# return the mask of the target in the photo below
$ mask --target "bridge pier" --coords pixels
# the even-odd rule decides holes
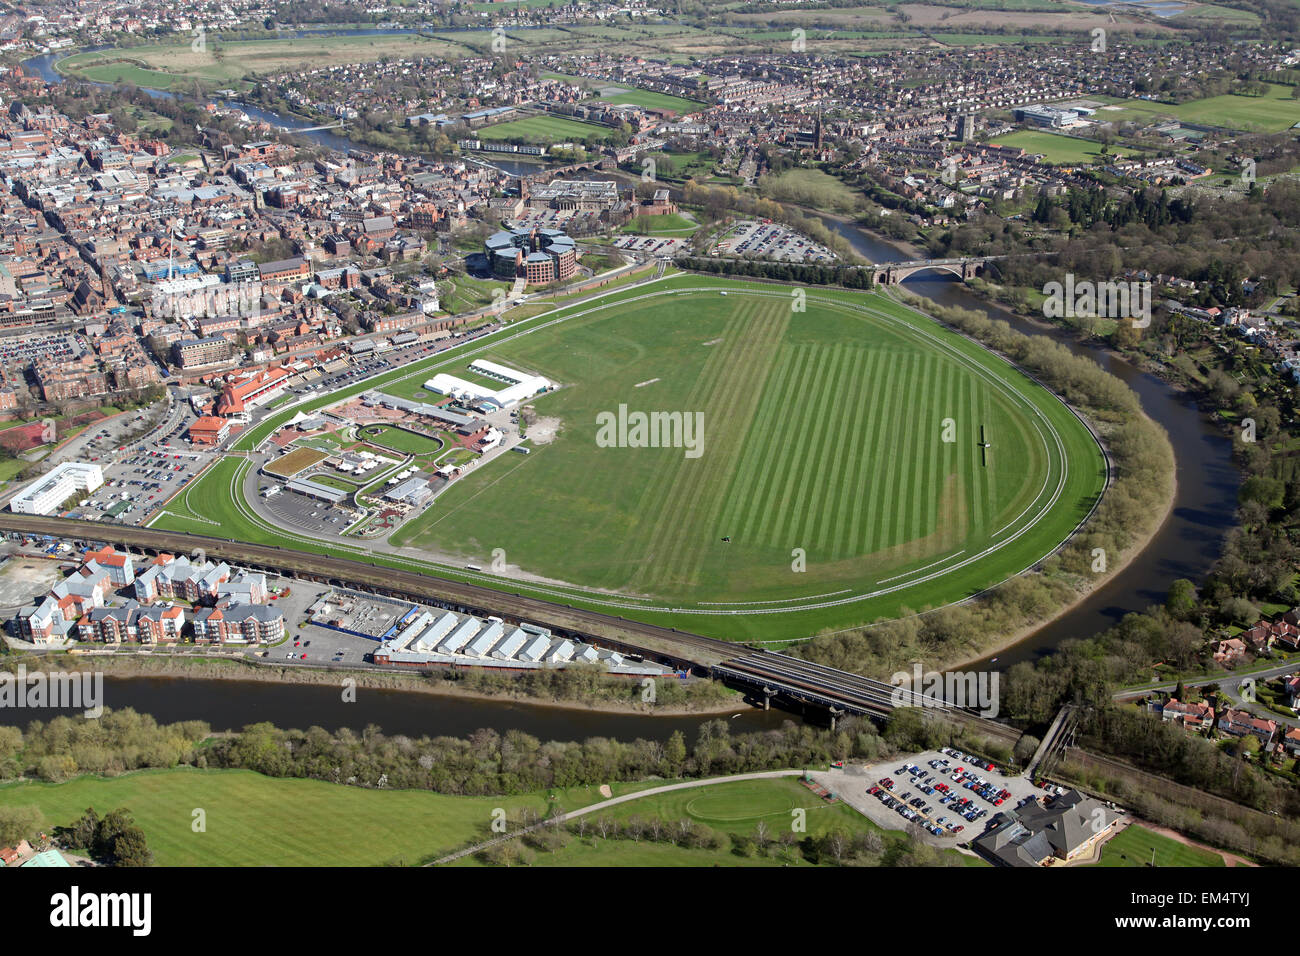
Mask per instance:
[[[777,692],[775,689],[765,686],[762,690],[764,696],[763,703],[763,709],[766,713],[770,708],[772,698],[776,696]]]
[[[845,709],[833,705],[829,708],[830,722],[830,730],[835,731],[837,722],[837,718],[845,713]]]

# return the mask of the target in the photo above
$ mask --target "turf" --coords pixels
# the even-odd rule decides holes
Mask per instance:
[[[418,456],[431,455],[441,450],[442,445],[439,441],[390,426],[368,426],[359,431],[359,438],[367,442],[404,453]]]
[[[992,145],[1022,148],[1031,153],[1043,153],[1047,162],[1058,165],[1069,164],[1104,164],[1114,159],[1133,155],[1134,151],[1112,146],[1108,154],[1101,154],[1102,144],[1083,139],[1051,133],[1025,130],[999,137],[991,141]]]
[[[1292,87],[1271,83],[1267,92],[1261,96],[1227,94],[1175,105],[1140,99],[1116,100],[1112,103],[1123,108],[1119,110],[1107,109],[1099,110],[1095,119],[1110,121],[1132,121],[1146,124],[1168,119],[1256,132],[1281,132],[1300,122],[1300,101],[1292,98]]]
[[[679,237],[687,238],[699,228],[699,224],[680,214],[639,216],[632,219],[622,228],[623,232],[639,235]]]
[[[645,820],[657,818],[669,824],[684,818],[708,827],[724,839],[718,849],[692,849],[645,841],[599,839],[592,831],[584,837],[573,837],[568,845],[552,853],[538,853],[533,865],[556,866],[753,866],[810,865],[799,850],[767,856],[742,856],[733,851],[733,837],[753,837],[761,820],[773,841],[793,826],[799,809],[803,828],[797,836],[817,838],[835,827],[851,833],[879,832],[887,846],[907,843],[904,833],[881,830],[854,809],[842,803],[828,803],[791,778],[727,783],[660,794],[621,804],[589,817],[593,821],[603,815],[623,824],[635,816]],[[983,865],[979,860],[963,856],[960,860],[968,865]],[[461,865],[474,865],[477,861],[467,857]]]
[[[1192,847],[1136,824],[1127,827],[1104,844],[1100,861],[1093,865],[1103,867],[1148,867],[1154,857],[1156,867],[1224,867],[1225,863],[1221,855],[1201,848]]]
[[[619,105],[633,105],[648,109],[659,109],[670,110],[680,113],[689,113],[703,108],[706,104],[698,101],[656,92],[637,89],[633,89],[598,98],[603,102]]]

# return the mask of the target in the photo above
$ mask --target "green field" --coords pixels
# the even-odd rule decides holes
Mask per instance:
[[[1112,161],[1101,153],[1102,143],[1046,132],[1023,130],[990,140],[991,145],[1023,148],[1029,152],[1043,154],[1047,162],[1057,165],[1090,164],[1102,164]],[[1134,155],[1135,150],[1112,147],[1107,155],[1112,158]]]
[[[637,89],[630,89],[619,93],[599,97],[600,101],[618,105],[633,105],[649,109],[657,109],[672,110],[678,113],[689,113],[704,108],[705,104],[698,101],[661,93]]]
[[[656,818],[670,824],[683,818],[706,826],[725,839],[718,849],[685,848],[646,841],[636,842],[626,839],[601,839],[591,832],[584,838],[574,837],[562,850],[538,854],[533,865],[556,866],[750,866],[810,865],[798,849],[770,855],[740,856],[735,851],[735,837],[753,837],[760,821],[766,825],[771,841],[791,829],[795,809],[803,810],[804,830],[798,836],[817,838],[834,828],[853,834],[877,832],[885,842],[884,863],[909,846],[909,840],[902,832],[882,830],[845,803],[828,803],[791,778],[734,782],[659,794],[611,807],[607,814],[593,813],[591,819],[604,815],[623,824],[635,816],[645,820]],[[945,851],[965,865],[984,866],[980,859]],[[460,865],[476,865],[479,861],[466,857]]]
[[[317,474],[309,476],[306,480],[312,483],[342,491],[346,493],[352,493],[358,489],[356,484],[328,474]]]
[[[1228,94],[1176,105],[1138,99],[1112,100],[1112,104],[1122,109],[1102,109],[1097,112],[1095,119],[1118,122],[1130,121],[1146,124],[1171,119],[1192,123],[1256,132],[1281,132],[1300,122],[1300,101],[1292,98],[1292,86],[1270,84],[1268,92],[1260,97]]]
[[[521,119],[509,121],[477,130],[474,135],[483,140],[491,141],[512,140],[523,140],[531,143],[546,144],[571,141],[607,140],[613,132],[610,127],[587,123],[562,117],[548,116],[531,116]]]
[[[864,197],[833,176],[818,169],[793,168],[776,175],[764,176],[759,183],[760,191],[764,197],[813,207],[819,210],[844,213],[851,213],[864,205]]]
[[[1133,823],[1105,843],[1100,861],[1093,865],[1103,867],[1148,867],[1154,857],[1156,867],[1222,867],[1226,864],[1220,854],[1187,845]]]
[[[527,456],[503,455],[454,484],[393,543],[425,545],[449,556],[443,565],[342,544],[328,545],[259,520],[242,498],[245,459],[227,456],[173,501],[150,526],[271,543],[499,587],[496,575],[465,570],[457,555],[478,559],[503,546],[514,563],[552,582],[509,580],[510,590],[730,639],[782,639],[952,602],[1021,571],[1051,550],[1086,513],[1104,479],[1101,454],[1083,426],[1059,401],[983,349],[879,294],[812,289],[805,313],[792,313],[789,289],[681,274],[515,323],[506,334],[424,360],[303,403],[306,412],[370,388],[402,394],[440,370],[454,372],[479,355],[534,369],[564,386],[533,401],[539,414],[561,419],[560,436]],[[638,411],[705,411],[704,455],[688,460],[682,448],[603,448],[595,445],[596,415],[623,403]],[[293,413],[285,409],[238,436],[236,450],[254,448]],[[979,425],[992,443],[987,466],[980,464]],[[940,441],[944,418],[953,418],[952,444]],[[795,548],[803,550],[806,572],[795,569]]]
[[[699,228],[698,223],[681,214],[671,214],[667,215],[639,216],[629,221],[623,228],[623,232],[639,235],[676,237],[685,238],[691,235]]]
[[[416,35],[277,37],[269,34],[265,39],[225,41],[210,35],[202,48],[192,47],[193,36],[186,33],[180,41],[153,45],[76,53],[57,62],[59,72],[93,81],[130,83],[151,88],[192,90],[195,81],[212,86],[229,86],[239,89],[249,89],[248,75],[376,61],[384,57],[453,56],[466,54],[466,49],[453,39],[442,40]]]
[[[124,806],[143,829],[158,866],[377,866],[392,863],[414,865],[452,850],[484,834],[493,808],[500,807],[511,813],[526,806],[544,814],[548,804],[543,795],[456,797],[421,791],[382,791],[302,779],[269,778],[249,771],[183,769],[135,772],[115,778],[83,777],[61,784],[23,783],[0,786],[0,806],[38,805],[50,826],[69,826],[91,805],[101,814]],[[585,788],[560,794],[559,804],[569,810],[602,798]],[[195,807],[206,812],[206,832],[196,834],[191,828]],[[637,787],[616,784],[615,793],[627,793]]]
[[[432,455],[442,449],[442,443],[435,439],[416,434],[399,428],[385,425],[367,426],[359,430],[358,437],[362,440],[400,452],[416,456]]]

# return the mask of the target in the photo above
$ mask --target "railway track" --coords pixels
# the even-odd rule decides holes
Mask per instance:
[[[1014,740],[1020,735],[1011,728],[979,717],[944,701],[863,676],[781,654],[713,638],[429,574],[405,571],[356,559],[329,556],[199,534],[0,512],[0,531],[57,538],[81,544],[109,544],[150,554],[165,552],[190,555],[201,549],[207,557],[255,569],[477,614],[498,615],[545,625],[557,633],[590,641],[615,650],[698,671],[750,692],[757,699],[823,710],[836,715],[886,716],[897,706],[924,706],[960,723],[977,723],[983,732]]]

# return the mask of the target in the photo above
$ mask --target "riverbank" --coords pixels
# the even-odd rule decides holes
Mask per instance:
[[[1108,577],[1087,584],[1077,591],[1076,596],[1047,618],[1034,620],[973,654],[960,655],[954,660],[942,659],[933,669],[943,671],[970,669],[977,665],[985,665],[993,663],[1001,653],[1010,649],[1031,638],[1044,628],[1076,610],[1106,584],[1108,579],[1121,573],[1138,558],[1164,528],[1173,514],[1178,490],[1176,475],[1171,478],[1171,489],[1166,506],[1159,520],[1151,530],[1120,555],[1118,564],[1110,571]]]
[[[637,696],[633,701],[551,698],[506,690],[499,692],[466,686],[462,680],[441,680],[421,674],[377,670],[315,669],[288,667],[238,659],[196,658],[134,654],[116,654],[91,657],[62,654],[5,658],[6,664],[56,660],[61,668],[78,671],[94,671],[120,678],[160,678],[172,680],[222,680],[302,686],[345,687],[350,679],[356,689],[384,690],[466,700],[516,704],[573,711],[649,717],[722,717],[752,709],[740,693],[710,682],[725,699],[702,700],[697,703],[651,703],[640,701],[641,683],[628,681],[628,692]]]

